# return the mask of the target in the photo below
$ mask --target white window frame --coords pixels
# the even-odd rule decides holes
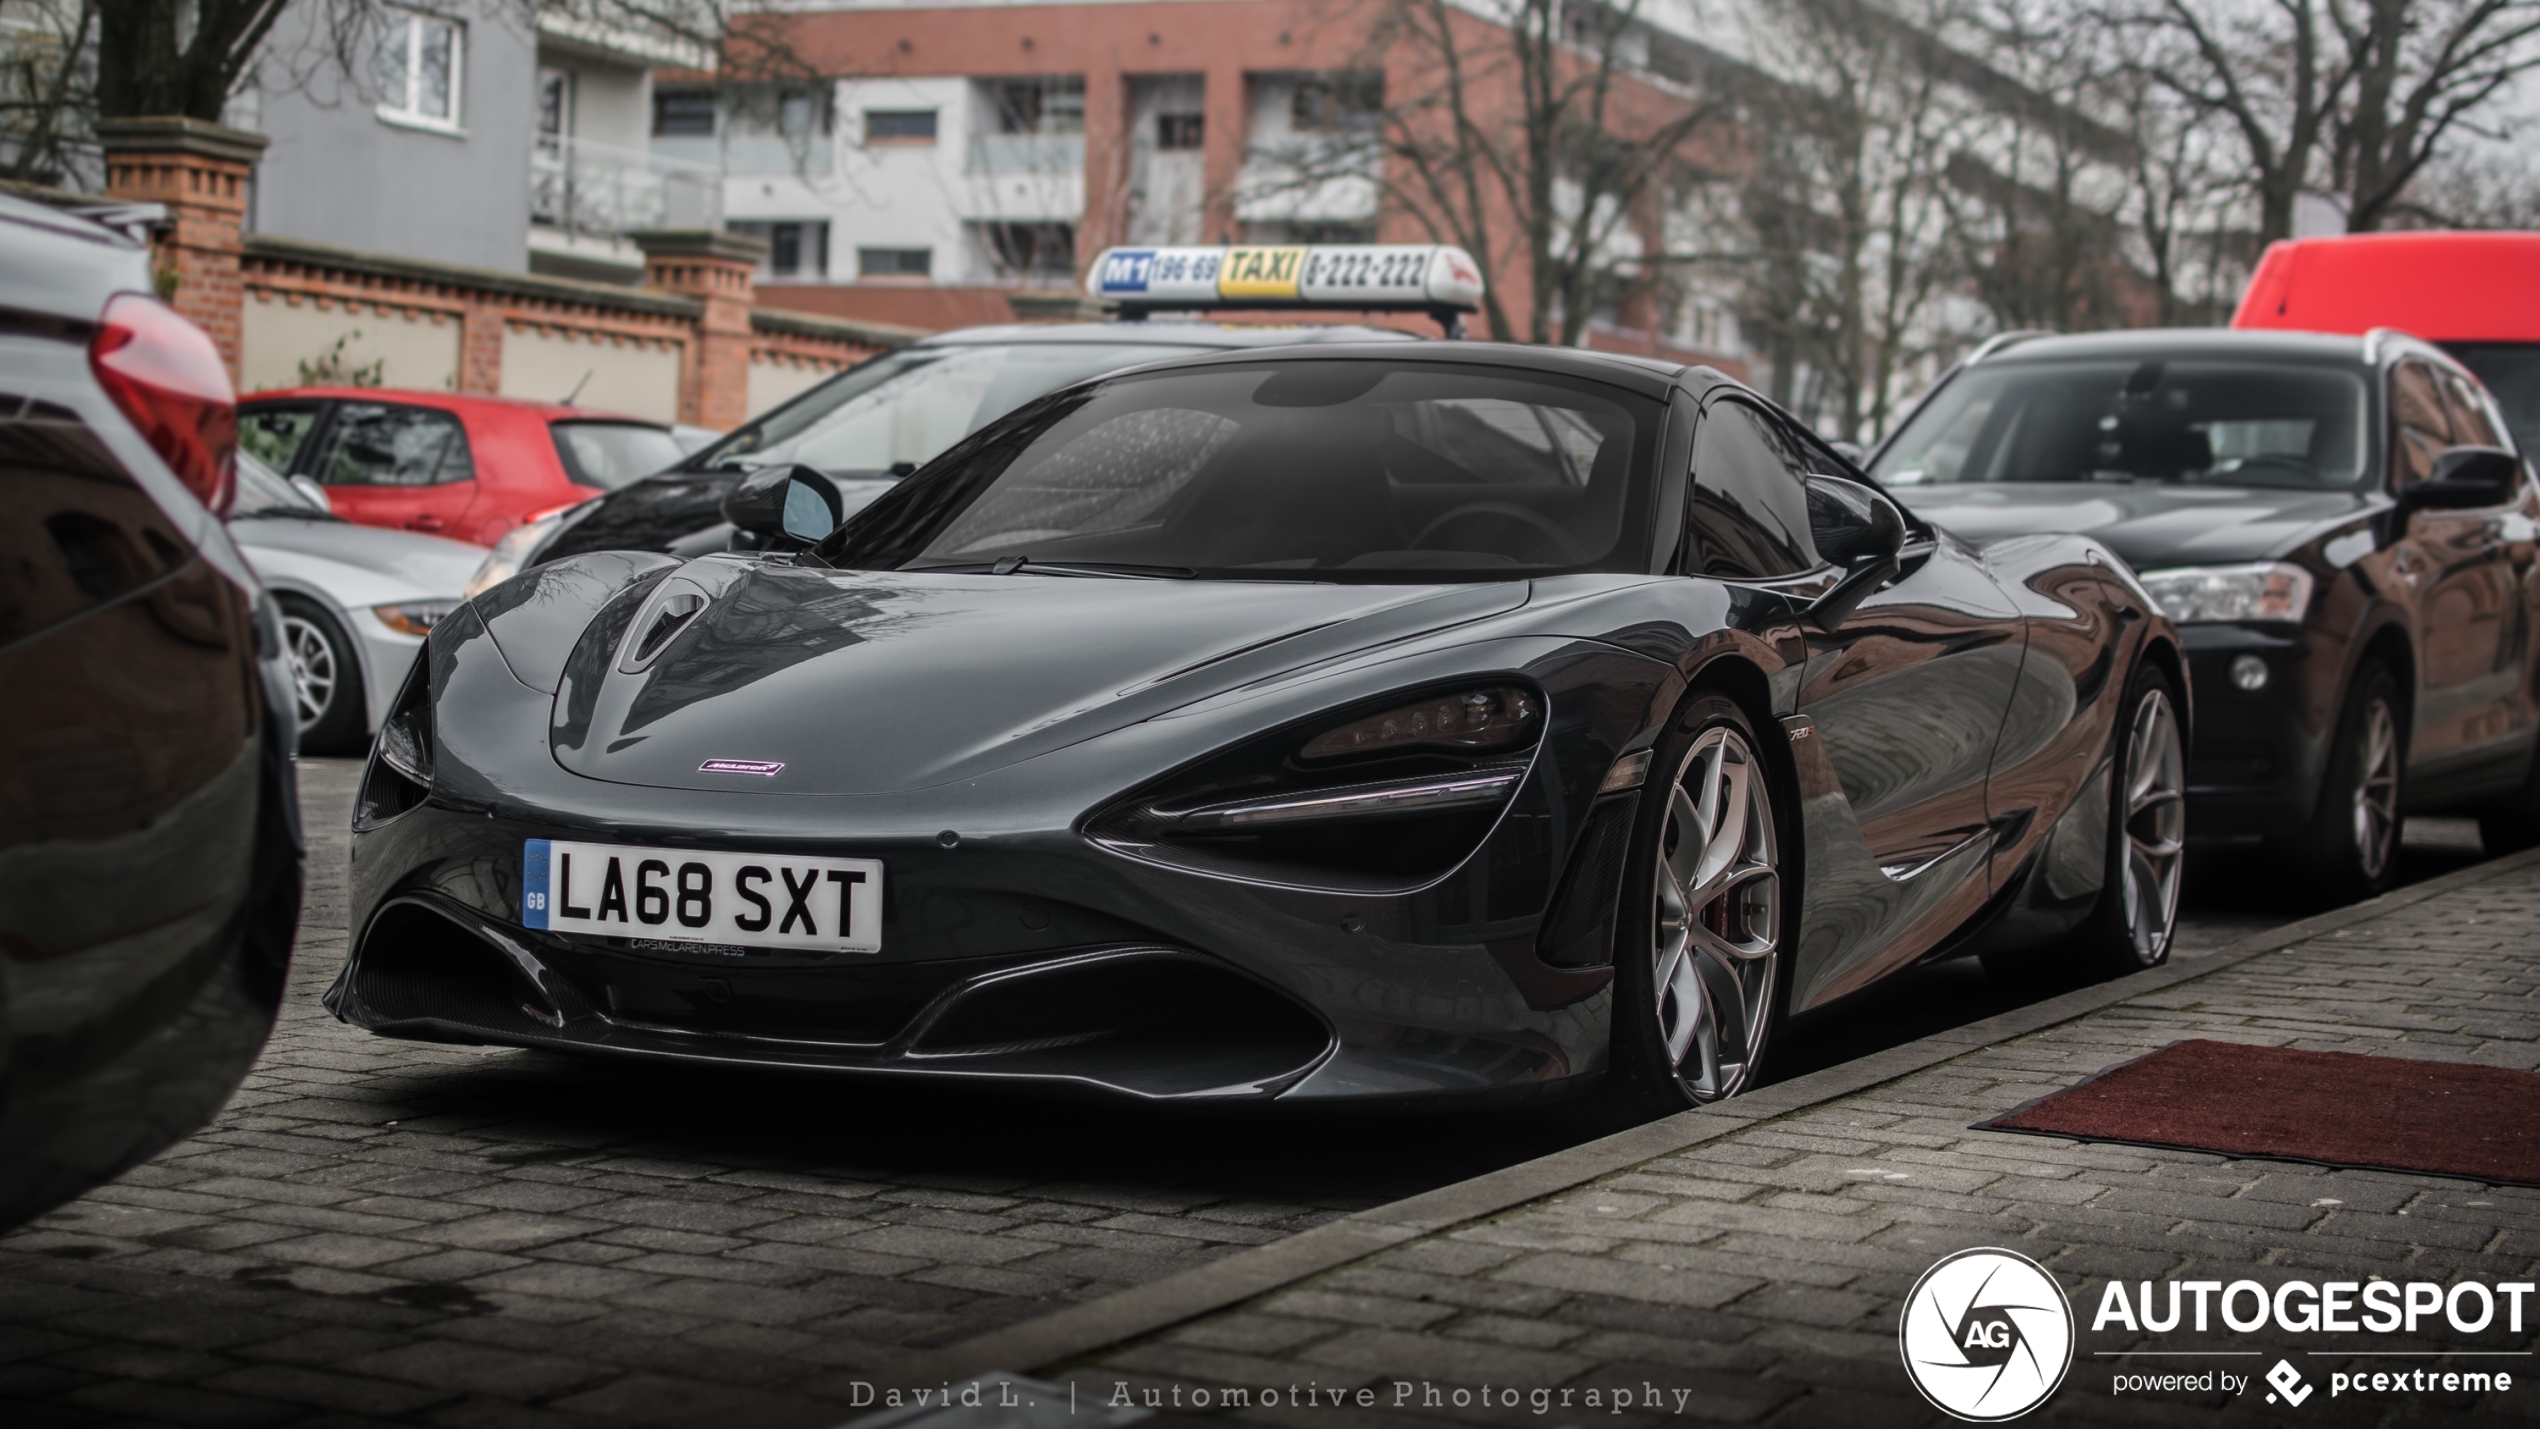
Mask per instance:
[[[387,23],[404,25],[406,40],[403,94],[383,97],[377,108],[377,117],[390,124],[448,134],[463,134],[463,101],[465,72],[466,26],[461,22],[444,16],[389,6],[382,11]],[[421,54],[426,25],[446,26],[451,35],[449,78],[449,114],[445,117],[427,115],[420,110]]]

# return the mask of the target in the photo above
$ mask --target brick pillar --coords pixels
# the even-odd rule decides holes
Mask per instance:
[[[646,256],[646,285],[700,301],[701,307],[694,340],[689,347],[681,377],[680,420],[719,430],[735,428],[747,419],[754,270],[768,250],[764,240],[715,228],[641,231],[630,236]]]
[[[163,204],[169,216],[153,257],[160,274],[173,274],[172,307],[212,335],[235,384],[241,377],[243,291],[241,281],[242,238],[250,176],[268,138],[264,136],[182,116],[99,120],[95,127],[105,153],[108,193],[116,198]]]
[[[506,327],[504,309],[498,296],[479,292],[468,292],[462,317],[461,354],[456,389],[461,392],[493,394],[501,393],[501,370]]]
[[[1225,64],[1209,68],[1204,76],[1203,195],[1202,244],[1239,243],[1244,239],[1235,212],[1235,198],[1248,137],[1250,96],[1245,71],[1238,65]]]

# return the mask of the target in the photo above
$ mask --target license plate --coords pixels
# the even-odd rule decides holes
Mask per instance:
[[[883,864],[871,859],[682,850],[530,839],[525,844],[521,920],[524,927],[554,931],[723,945],[845,953],[876,953],[881,947]]]

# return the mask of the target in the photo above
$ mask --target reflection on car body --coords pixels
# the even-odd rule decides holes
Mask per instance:
[[[1015,1079],[1154,1097],[1356,1099],[1472,1092],[1533,1096],[1606,1079],[1622,1101],[1663,1110],[1747,1087],[1779,1024],[1915,960],[1967,951],[2144,967],[2165,957],[2176,910],[2179,759],[2189,721],[2175,631],[2121,565],[2085,537],[2038,538],[1980,552],[1908,517],[1784,415],[1716,372],[1553,349],[1401,342],[1192,357],[1063,388],[977,430],[824,537],[783,525],[787,501],[753,498],[755,551],[568,556],[495,586],[436,628],[367,769],[357,822],[352,955],[327,1000],[340,1017],[390,1034],[891,1075]],[[743,872],[816,857],[858,860],[880,902],[879,948],[820,953],[723,918]],[[660,850],[628,933],[542,928],[523,901],[556,846]]]

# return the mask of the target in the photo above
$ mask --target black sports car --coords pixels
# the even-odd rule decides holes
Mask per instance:
[[[1639,1106],[1727,1097],[1748,1083],[1779,1022],[1921,960],[1988,949],[2143,967],[2166,956],[2178,891],[2186,705],[2176,633],[2119,563],[2086,537],[2019,538],[1979,552],[1906,516],[1822,443],[1720,373],[1556,349],[1409,343],[1225,353],[1137,369],[1062,389],[973,434],[832,532],[818,482],[759,472],[725,506],[774,549],[698,557],[596,552],[527,571],[441,621],[380,737],[357,812],[351,957],[328,999],[340,1017],[390,1034],[764,1065],[1073,1082],[1146,1097],[1361,1098],[1497,1089],[1526,1095],[1605,1073]]]

